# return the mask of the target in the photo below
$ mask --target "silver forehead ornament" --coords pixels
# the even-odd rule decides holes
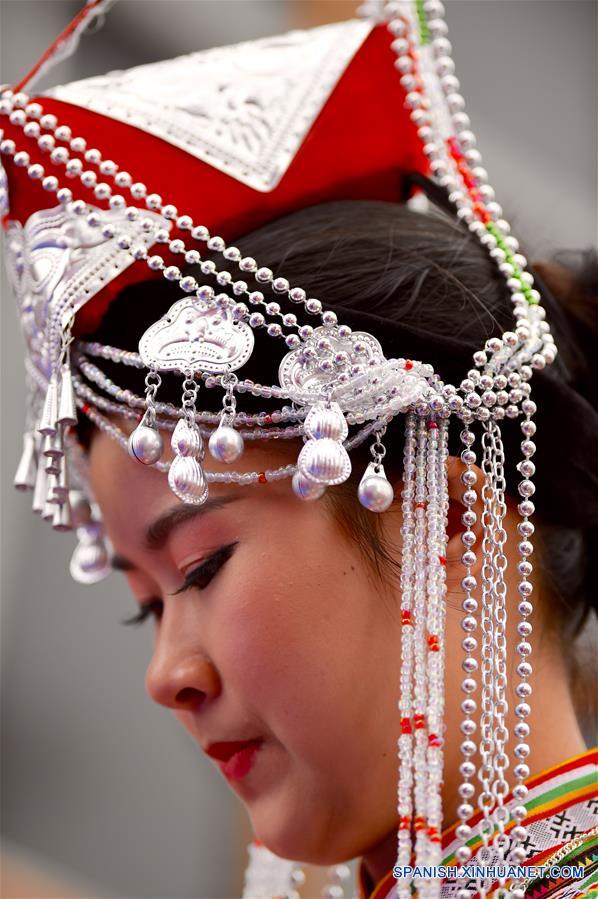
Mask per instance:
[[[228,464],[239,458],[243,451],[243,437],[232,427],[236,406],[233,390],[237,380],[232,373],[247,362],[253,352],[254,338],[251,328],[245,323],[234,319],[230,310],[218,308],[208,302],[187,297],[176,302],[160,320],[151,325],[143,335],[139,344],[140,358],[150,373],[146,381],[146,414],[129,439],[129,453],[144,464],[156,464],[162,455],[163,443],[156,425],[155,396],[160,383],[159,372],[177,371],[184,375],[182,413],[172,435],[171,444],[174,455],[168,474],[169,487],[185,503],[202,504],[207,499],[208,487],[202,464],[205,454],[202,437],[195,419],[195,406],[198,388],[195,378],[196,373],[220,374],[226,390],[220,422],[210,438],[209,447],[212,457]]]
[[[385,416],[404,410],[421,398],[430,383],[422,373],[427,365],[410,372],[396,360],[385,360],[380,343],[370,334],[336,326],[315,328],[311,336],[284,357],[278,369],[280,387],[292,402],[308,409],[304,425],[305,443],[299,455],[292,486],[298,496],[309,500],[319,498],[327,487],[346,482],[353,468],[345,445],[348,435],[347,411],[362,421],[380,418],[379,434],[388,418],[377,412],[384,407]],[[176,302],[165,315],[145,332],[139,343],[140,358],[149,371],[146,394],[147,412],[129,439],[129,453],[144,464],[155,464],[162,454],[163,442],[156,425],[154,398],[160,382],[159,372],[177,371],[185,376],[182,415],[172,435],[171,445],[175,455],[169,470],[169,486],[182,501],[200,505],[207,497],[207,482],[202,466],[204,455],[203,442],[195,417],[195,402],[198,388],[193,376],[199,372],[220,374],[226,391],[221,418],[209,441],[210,453],[218,460],[229,464],[239,458],[243,450],[243,438],[233,427],[235,412],[234,385],[238,382],[232,372],[247,363],[255,346],[251,326],[234,318],[230,309],[215,306],[212,302],[186,297]],[[368,467],[360,485],[359,496],[365,506],[379,512],[391,504],[394,495],[379,458],[372,449],[375,459]]]

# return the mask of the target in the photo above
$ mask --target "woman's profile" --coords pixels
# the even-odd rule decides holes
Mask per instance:
[[[7,261],[25,335],[30,398],[24,450],[14,484],[31,492],[33,509],[56,529],[77,532],[70,573],[83,584],[121,570],[140,608],[128,623],[153,622],[155,642],[145,681],[150,698],[172,711],[245,805],[254,831],[243,899],[301,896],[302,862],[329,867],[325,899],[359,895],[361,899],[590,896],[597,878],[596,751],[588,749],[578,718],[590,713],[575,697],[575,641],[595,607],[591,565],[598,521],[598,422],[588,333],[596,326],[594,256],[579,268],[529,265],[495,197],[464,105],[439,0],[368,7],[358,20],[219,49],[70,84],[39,97],[30,89],[35,72],[0,97]],[[51,60],[103,6],[95,0],[48,54]],[[347,862],[359,858],[358,882],[351,885]]]

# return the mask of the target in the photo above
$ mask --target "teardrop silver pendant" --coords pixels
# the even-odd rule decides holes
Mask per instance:
[[[158,429],[149,424],[149,416],[147,411],[139,424],[129,436],[128,447],[129,454],[138,461],[145,465],[152,465],[160,460],[163,450],[163,442],[162,437]]]

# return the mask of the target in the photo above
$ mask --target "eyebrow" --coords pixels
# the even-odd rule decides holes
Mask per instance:
[[[230,494],[224,497],[209,499],[201,505],[180,504],[172,508],[160,516],[147,527],[144,537],[145,547],[152,552],[163,548],[170,536],[184,524],[218,510],[241,498],[239,494]],[[114,554],[111,560],[111,566],[114,570],[123,571],[134,571],[136,567],[132,562],[118,554]]]

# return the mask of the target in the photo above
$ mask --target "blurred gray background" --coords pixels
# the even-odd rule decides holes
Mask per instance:
[[[135,610],[123,582],[116,574],[105,584],[82,588],[69,580],[68,564],[74,541],[67,535],[58,535],[29,512],[29,500],[10,487],[21,447],[23,396],[21,346],[10,295],[2,282],[2,825],[5,849],[13,847],[75,883],[72,894],[137,899],[230,899],[240,894],[248,832],[245,813],[224,782],[167,710],[156,707],[144,694],[143,677],[151,649],[151,627],[138,631],[121,627],[118,621]],[[547,258],[555,249],[584,247],[597,241],[596,94],[597,72],[597,4],[578,0],[445,0],[457,71],[490,176],[506,214],[531,258]],[[59,66],[43,84],[55,84],[217,45],[348,17],[353,6],[341,0],[147,0],[122,0],[110,12],[103,30],[83,40],[77,55]],[[0,81],[10,83],[22,76],[80,7],[80,0],[0,0]],[[63,886],[51,894],[34,885],[26,892],[2,892],[5,898],[67,895]]]

